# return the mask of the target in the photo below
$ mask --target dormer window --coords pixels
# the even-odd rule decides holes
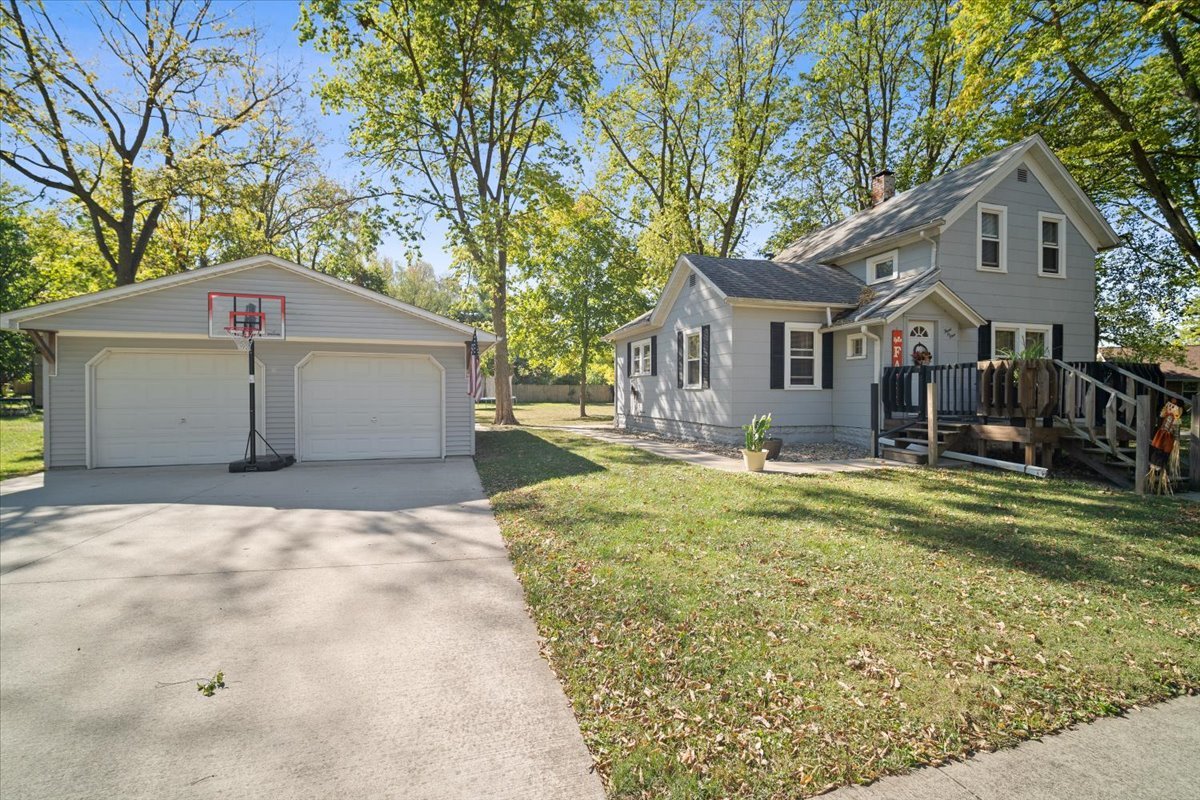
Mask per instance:
[[[867,260],[868,283],[875,283],[895,279],[898,269],[898,250],[893,250]]]
[[[982,271],[1007,272],[1007,211],[1006,207],[981,204],[978,207],[978,233],[977,268]]]

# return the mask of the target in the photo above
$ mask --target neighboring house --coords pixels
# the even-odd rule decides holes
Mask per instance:
[[[1189,398],[1200,392],[1200,345],[1187,345],[1185,349],[1183,361],[1163,361],[1160,365],[1163,377],[1163,385],[1167,390]],[[1123,349],[1114,347],[1101,347],[1100,354],[1103,359],[1109,361],[1121,361],[1125,355]]]
[[[45,462],[50,468],[222,463],[242,458],[248,431],[248,359],[225,334],[222,313],[210,315],[211,293],[233,293],[252,298],[280,296],[279,339],[261,339],[255,352],[258,428],[280,453],[294,454],[301,460],[438,457],[474,453],[473,403],[466,390],[466,346],[473,328],[276,257],[260,256],[1,314],[0,328],[32,332],[43,351]],[[495,341],[492,335],[478,332],[481,348]]]
[[[1096,252],[1120,245],[1118,236],[1039,136],[1035,136],[898,195],[887,171],[875,176],[874,206],[797,241],[769,260],[680,256],[655,308],[606,336],[616,348],[615,426],[686,438],[738,443],[742,427],[754,414],[772,413],[774,434],[790,442],[839,440],[866,444],[871,432],[870,386],[888,365],[912,365],[915,351],[934,364],[972,362],[1040,342],[1048,355],[1074,361],[1095,358],[1094,265]]]

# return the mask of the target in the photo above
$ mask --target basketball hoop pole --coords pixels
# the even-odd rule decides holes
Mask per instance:
[[[248,355],[248,390],[249,430],[243,459],[229,463],[229,472],[241,473],[250,472],[275,471],[294,464],[296,459],[291,455],[281,456],[264,436],[257,431],[256,416],[256,383],[255,338],[254,331],[240,330],[232,325],[225,329],[238,345],[239,349],[245,350]],[[260,437],[272,454],[260,462],[257,457],[257,442]]]

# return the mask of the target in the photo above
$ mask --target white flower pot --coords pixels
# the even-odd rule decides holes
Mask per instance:
[[[748,471],[757,472],[763,472],[766,459],[766,450],[760,450],[756,451],[752,450],[744,449],[742,451],[745,465]]]

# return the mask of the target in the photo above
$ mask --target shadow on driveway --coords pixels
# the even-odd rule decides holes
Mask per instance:
[[[4,539],[0,544],[0,762],[0,797],[351,797],[603,797],[567,700],[539,653],[536,633],[470,458],[425,463],[373,462],[301,465],[275,473],[231,475],[215,467],[51,473],[44,485],[18,484],[2,496]],[[205,699],[195,685],[222,669],[228,687]]]

